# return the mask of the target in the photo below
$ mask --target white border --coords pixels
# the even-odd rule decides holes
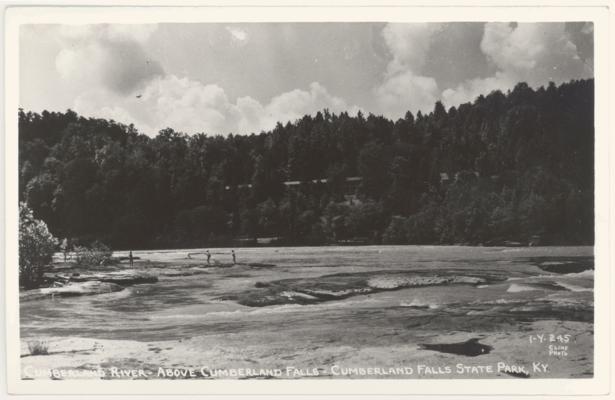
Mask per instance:
[[[432,394],[455,395],[468,394],[531,395],[604,395],[610,392],[611,361],[610,330],[611,303],[609,285],[615,290],[611,281],[610,222],[610,174],[609,157],[611,146],[608,115],[610,79],[609,69],[609,27],[614,17],[606,1],[586,1],[583,6],[554,7],[564,2],[542,2],[549,7],[499,7],[495,1],[469,4],[496,5],[491,7],[404,7],[398,0],[393,7],[374,7],[372,2],[360,1],[361,7],[337,6],[333,7],[311,6],[273,7],[239,7],[184,7],[180,8],[98,7],[41,7],[8,8],[5,17],[5,156],[6,258],[5,262],[6,282],[7,368],[9,393],[32,394],[332,394]],[[26,23],[96,23],[229,22],[383,21],[390,22],[433,21],[593,21],[595,38],[596,116],[596,193],[595,350],[594,377],[590,379],[534,379],[521,381],[508,379],[420,380],[318,380],[230,381],[22,381],[20,377],[18,275],[18,250],[17,119],[19,84],[19,25]],[[534,2],[518,2],[530,6]]]

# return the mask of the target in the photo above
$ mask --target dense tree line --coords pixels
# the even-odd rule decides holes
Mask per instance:
[[[167,128],[153,138],[140,134],[132,125],[78,116],[75,112],[19,112],[19,195],[49,227],[55,237],[75,239],[83,243],[99,239],[117,248],[229,245],[238,238],[279,237],[283,244],[325,244],[360,238],[367,243],[442,243],[495,244],[506,240],[523,242],[537,240],[549,244],[593,243],[594,150],[593,101],[593,80],[582,80],[534,90],[522,82],[506,95],[498,91],[448,110],[438,101],[430,114],[409,113],[397,121],[374,115],[333,114],[326,110],[259,134],[212,136],[201,133],[190,136]],[[362,177],[355,188],[348,188],[347,177]],[[291,187],[283,183],[288,181],[302,182]],[[327,179],[326,183],[311,180]]]

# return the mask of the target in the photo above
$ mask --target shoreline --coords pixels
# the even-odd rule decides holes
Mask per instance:
[[[93,370],[115,368],[123,370],[194,369],[205,367],[226,370],[299,368],[299,376],[222,376],[229,379],[454,378],[583,378],[593,374],[593,293],[594,281],[592,247],[500,249],[380,246],[372,248],[330,248],[326,251],[297,248],[238,251],[238,264],[223,263],[228,259],[214,257],[209,266],[203,258],[187,259],[185,251],[144,252],[131,268],[125,262],[112,266],[85,267],[77,271],[68,263],[54,272],[59,278],[76,276],[79,286],[92,277],[111,286],[93,286],[89,295],[32,297],[20,300],[21,364],[23,368]],[[380,368],[377,372],[411,366],[413,374],[361,375],[364,368]],[[355,371],[350,375],[337,375],[329,369],[335,365]],[[533,361],[550,365],[546,373],[532,370]],[[112,379],[158,379],[137,374]],[[38,342],[46,355],[30,355]],[[535,342],[540,335],[555,338],[549,343]],[[456,373],[459,363],[471,368],[466,372]],[[497,370],[501,362],[511,366],[510,370]],[[115,284],[124,287],[119,292],[109,291]]]
[[[538,245],[532,246],[525,244],[507,246],[502,244],[498,245],[472,244],[443,244],[441,243],[429,244],[356,244],[331,243],[331,244],[314,245],[308,244],[266,244],[249,246],[241,245],[218,245],[195,247],[163,247],[141,248],[117,248],[112,251],[122,253],[130,251],[137,252],[170,252],[185,251],[205,249],[237,249],[274,249],[299,248],[303,249],[310,248],[336,248],[334,247],[346,248],[395,247],[410,247],[465,248],[509,249],[520,248],[532,249],[547,248],[594,248],[596,244],[558,244]],[[56,253],[55,256],[59,257],[63,253]]]
[[[104,370],[106,375],[98,379],[239,379],[243,377],[220,374],[216,377],[208,376],[173,376],[179,370],[236,370],[241,369],[286,371],[291,367],[302,372],[318,370],[317,374],[301,374],[274,378],[291,379],[313,378],[320,379],[366,378],[359,368],[397,369],[409,366],[414,372],[401,374],[370,374],[369,378],[448,379],[486,378],[505,379],[524,378],[516,375],[513,366],[523,367],[518,372],[526,371],[530,378],[590,378],[593,374],[592,357],[585,357],[593,351],[593,323],[547,320],[530,322],[517,333],[502,331],[484,333],[470,332],[433,333],[438,341],[452,341],[467,340],[476,335],[482,336],[481,341],[493,347],[493,352],[475,357],[466,357],[421,349],[420,343],[408,343],[404,346],[374,346],[359,348],[343,343],[321,347],[318,353],[302,352],[303,348],[291,348],[288,340],[281,340],[274,358],[265,345],[254,344],[254,339],[245,346],[245,335],[234,338],[228,347],[210,346],[211,342],[220,342],[221,337],[197,336],[186,339],[144,342],[133,340],[110,340],[80,337],[49,337],[50,355],[27,356],[27,338],[21,339],[22,359],[21,357],[22,379],[52,379],[47,376],[32,376],[31,372],[51,369],[93,371]],[[559,331],[569,331],[571,347],[566,357],[549,355],[543,346],[529,343],[528,338],[535,332]],[[335,374],[334,366],[348,369],[356,374]],[[145,371],[126,375],[115,375],[114,369],[118,371]],[[535,370],[534,363],[546,364],[546,370],[541,372]],[[158,376],[160,368],[173,371],[169,376]],[[259,375],[247,379],[264,378]],[[204,350],[200,352],[194,351],[197,347]],[[310,343],[304,343],[305,350]],[[464,372],[459,373],[462,364]]]

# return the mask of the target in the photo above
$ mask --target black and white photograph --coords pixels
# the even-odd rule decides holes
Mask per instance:
[[[91,22],[67,18],[65,22],[21,23],[18,28],[18,93],[5,118],[16,120],[15,202],[5,204],[19,219],[12,279],[17,305],[19,381],[243,381],[480,380],[523,381],[558,379],[590,382],[595,376],[595,270],[609,267],[596,262],[596,88],[602,84],[595,72],[595,21],[591,19],[429,20],[287,21]]]

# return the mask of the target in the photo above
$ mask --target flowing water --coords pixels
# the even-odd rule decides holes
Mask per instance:
[[[536,376],[529,366],[535,355],[551,365],[548,377],[584,377],[593,374],[593,248],[585,247],[500,248],[443,246],[367,246],[357,247],[236,248],[237,260],[233,265],[229,249],[209,249],[212,254],[209,266],[203,250],[135,251],[135,269],[157,275],[159,282],[129,286],[117,292],[75,297],[23,297],[20,306],[22,342],[39,338],[82,338],[113,341],[141,342],[156,354],[162,352],[160,343],[169,343],[162,358],[143,357],[142,363],[198,366],[215,362],[217,367],[287,368],[287,364],[332,377],[330,365],[385,366],[413,365],[414,377],[443,377],[418,372],[418,364],[445,366],[462,362],[471,365],[500,362],[528,364],[528,375]],[[551,335],[551,341],[536,345],[531,338],[541,334]],[[564,353],[550,353],[549,345],[566,345]],[[119,350],[112,355],[115,361],[128,357]],[[492,375],[520,376],[503,369]],[[125,262],[121,269],[132,270]]]

